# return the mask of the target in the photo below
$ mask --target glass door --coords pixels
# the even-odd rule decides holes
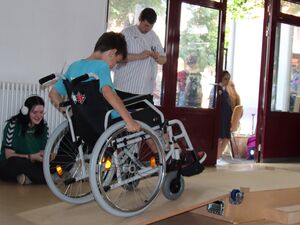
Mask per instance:
[[[216,78],[216,70],[218,38],[219,10],[208,8],[197,5],[193,5],[186,3],[182,3],[181,6],[180,37],[179,46],[179,54],[177,68],[176,102],[176,107],[201,108],[209,108],[209,106],[213,107],[212,101],[210,105],[208,100],[214,101],[210,96],[211,90],[213,89]]]
[[[300,144],[298,141],[298,129],[300,125],[300,92],[299,75],[300,69],[299,65],[300,55],[300,4],[296,1],[289,0],[289,1],[284,0],[274,1],[270,0],[266,1],[265,12],[265,33],[263,47],[263,55],[265,55],[265,60],[262,64],[260,96],[259,115],[257,135],[258,147],[261,151],[258,158],[265,162],[283,161],[300,157]]]
[[[226,0],[221,1],[197,0],[169,0],[167,46],[166,44],[168,62],[164,67],[162,109],[168,119],[178,119],[182,121],[187,130],[189,136],[195,149],[207,152],[208,157],[206,161],[207,165],[214,165],[216,161],[217,151],[218,117],[217,117],[219,109],[214,94],[214,85],[219,79],[219,75],[223,68],[224,37],[226,6]]]

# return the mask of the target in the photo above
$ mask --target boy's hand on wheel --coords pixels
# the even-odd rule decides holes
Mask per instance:
[[[141,128],[140,124],[135,121],[136,120],[132,120],[128,123],[127,123],[126,127],[127,131],[132,132],[136,132],[140,130]]]

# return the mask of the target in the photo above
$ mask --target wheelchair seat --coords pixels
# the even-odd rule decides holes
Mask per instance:
[[[108,104],[101,93],[99,92],[99,88],[100,80],[76,80],[77,78],[71,81],[64,79],[63,82],[66,88],[69,99],[71,106],[73,115],[72,120],[74,127],[75,132],[76,130],[76,135],[81,137],[86,144],[93,147],[97,140],[104,131],[104,119],[106,114],[108,110]]]

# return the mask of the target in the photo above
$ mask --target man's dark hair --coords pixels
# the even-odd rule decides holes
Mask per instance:
[[[94,51],[94,52],[98,51],[103,52],[113,49],[115,49],[117,50],[116,55],[122,55],[124,61],[127,57],[127,44],[124,35],[120,33],[110,32],[104,32],[98,40],[95,46]]]
[[[147,20],[145,21],[147,21],[151,24],[154,24],[155,23],[157,19],[157,15],[155,11],[151,8],[145,8],[145,10],[144,8],[140,14],[139,19],[141,21]]]

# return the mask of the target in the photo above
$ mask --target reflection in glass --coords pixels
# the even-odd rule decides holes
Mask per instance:
[[[125,1],[115,0],[109,0],[108,14],[107,23],[107,31],[121,32],[125,27],[133,25],[138,23],[139,15],[142,10],[146,7],[151,7],[156,11],[157,15],[157,20],[153,28],[153,30],[158,36],[163,47],[165,46],[165,41],[166,19],[166,14],[167,0],[155,0],[151,2],[151,6],[149,6],[149,0],[142,0],[138,1],[138,5],[136,0],[129,0]],[[153,94],[154,100],[155,105],[161,105],[161,97],[162,75],[162,65],[158,65],[157,71],[156,82],[155,80],[156,86]]]
[[[298,3],[293,3],[288,1],[282,0],[281,1],[281,6],[280,10],[282,13],[296,16],[300,16],[300,4]]]
[[[180,40],[177,74],[177,82],[176,105],[177,107],[208,108],[209,98],[210,92],[213,87],[215,80],[216,57],[217,51],[218,30],[219,12],[216,10],[186,3],[182,3],[181,11]]]
[[[300,86],[299,80],[300,46],[300,31],[299,27],[289,25],[285,24],[279,24],[277,29],[276,44],[274,64],[273,79],[272,93],[271,110],[274,111],[299,112]]]

